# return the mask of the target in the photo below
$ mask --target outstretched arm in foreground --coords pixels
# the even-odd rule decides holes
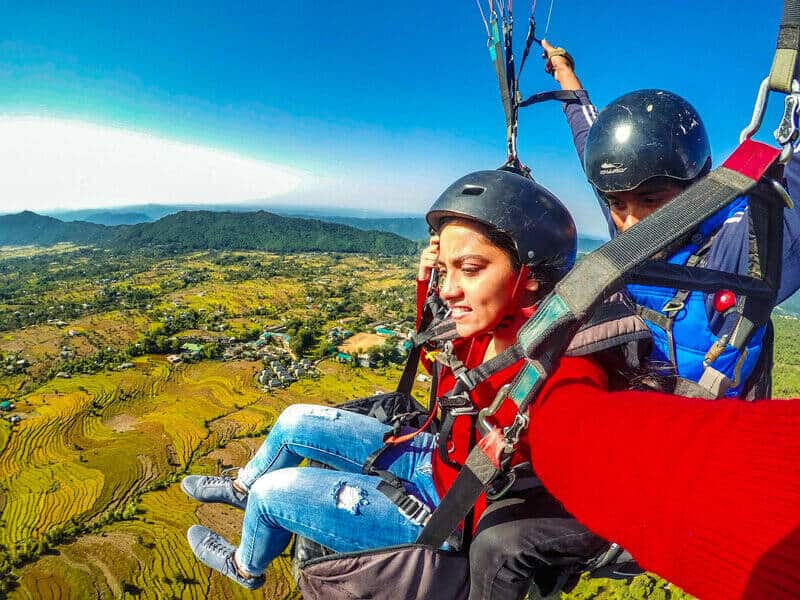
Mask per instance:
[[[532,452],[537,475],[570,512],[595,532],[624,546],[644,568],[652,570],[693,594],[705,598],[800,598],[800,399],[747,402],[736,400],[709,401],[651,392],[604,392],[603,374],[596,370],[552,390],[536,408],[531,424]]]

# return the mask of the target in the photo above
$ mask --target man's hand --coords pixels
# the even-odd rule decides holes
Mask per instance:
[[[576,90],[583,88],[574,71],[574,61],[570,54],[562,48],[552,46],[548,41],[543,39],[541,44],[544,51],[543,58],[546,58],[545,70],[555,78],[563,90]]]
[[[438,234],[430,237],[429,245],[422,251],[420,259],[418,275],[418,280],[422,281],[426,281],[430,279],[431,273],[436,267],[439,253],[439,239]]]

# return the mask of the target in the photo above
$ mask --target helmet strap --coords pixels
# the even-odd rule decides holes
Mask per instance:
[[[512,306],[512,312],[503,316],[497,326],[487,333],[492,334],[503,328],[514,322],[517,309],[517,303],[522,294],[525,290],[523,283],[529,279],[532,271],[530,267],[526,265],[522,265],[517,275],[511,295],[510,303]]]
[[[524,287],[520,288],[520,284],[530,278],[531,273],[531,269],[526,265],[522,265],[518,273],[511,296],[511,300],[514,305],[518,299],[518,294],[524,293]]]

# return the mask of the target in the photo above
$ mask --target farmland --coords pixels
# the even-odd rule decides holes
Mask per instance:
[[[185,529],[199,522],[237,540],[242,514],[231,507],[193,503],[181,491],[177,482],[187,473],[211,474],[246,462],[283,408],[297,402],[332,404],[392,389],[400,374],[397,356],[380,356],[375,369],[340,363],[330,357],[334,347],[327,332],[341,326],[355,332],[346,349],[356,350],[387,339],[375,334],[374,322],[401,322],[414,317],[414,260],[317,253],[285,256],[256,252],[191,252],[181,255],[124,257],[90,248],[63,245],[48,252],[31,248],[5,249],[0,258],[0,396],[14,401],[19,423],[0,422],[0,595],[15,598],[245,598],[254,596],[212,573],[193,557],[185,541]],[[794,340],[800,339],[800,321],[782,317],[777,322],[775,393],[786,396],[800,391],[800,374]],[[582,581],[573,597],[680,597],[680,591],[647,574],[629,588],[603,581]],[[289,363],[303,355],[316,367],[280,386],[270,387],[258,383],[266,362]],[[285,555],[271,566],[262,598],[297,598]],[[263,331],[281,332],[287,339],[263,338]]]
[[[256,381],[263,362],[248,349],[264,328],[288,330],[305,339],[304,347],[294,349],[318,362],[331,349],[324,332],[342,319],[353,329],[365,324],[362,305],[390,320],[413,316],[413,292],[408,261],[322,254],[279,256],[256,252],[195,252],[176,257],[119,257],[92,249],[62,245],[47,252],[37,248],[4,249],[0,257],[0,355],[5,370],[0,377],[0,396],[15,401],[19,424],[0,423],[0,561],[3,565],[1,595],[23,598],[139,597],[164,598],[243,597],[247,595],[209,572],[190,554],[184,532],[192,523],[210,524],[235,540],[242,515],[224,506],[201,506],[187,499],[176,482],[186,473],[213,473],[245,462],[284,406],[297,402],[334,403],[391,389],[400,373],[396,364],[367,370],[322,359],[312,374],[271,390]],[[274,563],[265,598],[296,598],[285,559]],[[198,343],[203,352],[174,363],[166,359],[186,341]],[[288,360],[288,348],[265,345],[263,355]],[[235,354],[223,362],[218,355],[222,352]]]

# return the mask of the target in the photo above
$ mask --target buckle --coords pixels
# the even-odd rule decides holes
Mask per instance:
[[[510,454],[515,448],[521,435],[529,425],[529,417],[520,413],[516,414],[514,422],[504,430],[505,437],[507,445],[510,445],[511,450],[506,452]]]
[[[485,493],[487,499],[493,501],[497,500],[503,497],[511,488],[515,484],[517,477],[517,472],[513,469],[502,473],[491,482]]]
[[[403,501],[404,505],[397,505],[398,510],[407,520],[416,525],[423,527],[430,517],[433,512],[420,500],[413,495],[407,494]]]
[[[792,157],[794,150],[793,144],[798,136],[798,116],[800,112],[800,99],[798,95],[800,91],[800,82],[793,80],[791,88],[791,93],[786,96],[785,107],[782,119],[774,134],[775,139],[782,145],[782,151],[778,160],[779,164],[786,164]],[[769,82],[769,75],[760,84],[750,123],[740,133],[740,143],[752,137],[761,126],[766,109],[770,91]]]
[[[774,132],[774,136],[777,142],[784,147],[779,160],[781,164],[785,164],[791,159],[794,149],[794,144],[800,135],[800,130],[798,129],[800,112],[800,84],[796,79],[792,83],[792,93],[786,96],[785,101],[784,113],[781,121],[778,127]]]
[[[678,300],[670,300],[662,307],[662,312],[667,313],[677,312],[685,308],[685,302]]]
[[[463,410],[465,409],[474,410],[474,405],[466,392],[452,395],[445,395],[439,398],[437,401],[439,405],[440,409],[452,412]]]

